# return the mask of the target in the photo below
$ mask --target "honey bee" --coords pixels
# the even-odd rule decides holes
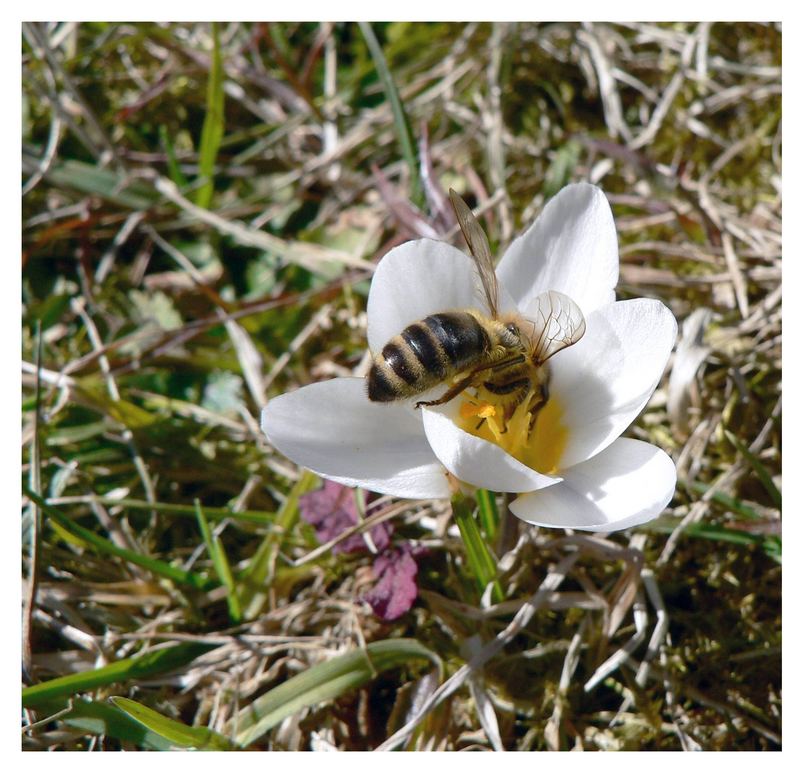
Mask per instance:
[[[478,272],[489,315],[474,309],[456,310],[433,314],[413,323],[391,339],[374,360],[367,377],[368,398],[373,401],[387,402],[412,398],[442,384],[449,384],[448,389],[437,399],[416,401],[416,407],[443,405],[469,388],[474,388],[479,397],[484,390],[491,401],[504,406],[506,422],[521,403],[526,402],[533,417],[548,401],[549,370],[546,363],[554,354],[580,341],[585,331],[585,321],[579,308],[569,297],[554,290],[538,295],[532,317],[498,312],[498,286],[487,236],[463,199],[451,188],[450,196],[459,224]]]

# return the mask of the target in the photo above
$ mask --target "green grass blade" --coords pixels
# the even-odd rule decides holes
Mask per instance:
[[[206,99],[206,113],[202,130],[199,155],[199,179],[203,182],[197,191],[195,201],[199,207],[209,208],[214,189],[214,168],[224,131],[224,97],[222,60],[217,25],[212,23],[213,48],[210,65]]]
[[[181,170],[169,132],[164,124],[159,127],[159,137],[166,156],[166,161],[167,173],[170,179],[181,189],[187,188],[189,182]]]
[[[438,656],[416,640],[392,639],[370,643],[365,650],[357,649],[313,666],[273,689],[242,710],[239,714],[235,742],[242,747],[247,747],[266,732],[300,709],[330,700],[365,684],[378,674],[413,661],[428,660],[441,667]]]
[[[497,579],[496,562],[485,541],[473,514],[473,505],[470,499],[460,494],[456,494],[451,501],[453,513],[464,543],[468,563],[477,582],[481,595],[489,584],[493,583],[492,593],[495,599],[501,602],[504,598],[502,590]]]
[[[241,603],[244,607],[244,616],[246,620],[251,620],[259,614],[266,598],[266,589],[274,578],[277,555],[283,542],[295,527],[299,518],[299,510],[298,503],[300,496],[314,488],[319,481],[315,474],[306,471],[301,476],[292,489],[277,514],[271,529],[261,543],[241,577]]]
[[[170,741],[144,727],[114,707],[106,703],[76,697],[70,701],[70,707],[56,719],[64,725],[88,734],[108,737],[132,744],[144,750],[165,751],[170,749],[175,745]]]
[[[683,535],[688,537],[723,542],[740,546],[748,546],[753,545],[760,546],[766,554],[778,563],[782,563],[782,536],[773,534],[757,533],[744,530],[701,522],[688,525],[683,531]],[[642,527],[651,532],[669,534],[676,529],[680,521],[674,518],[659,518]]]
[[[153,206],[158,200],[158,196],[151,188],[140,182],[127,183],[123,176],[107,168],[99,168],[88,163],[74,160],[68,160],[53,165],[47,174],[47,179],[54,187],[72,189],[87,195],[95,195],[122,207],[138,210],[145,210]]]
[[[113,683],[149,677],[170,672],[188,663],[208,650],[210,646],[200,643],[181,643],[181,644],[144,653],[134,658],[113,662],[101,668],[64,676],[28,687],[22,691],[22,706],[33,708],[51,702],[62,700],[74,694],[107,686]]]
[[[543,187],[543,194],[547,200],[554,195],[570,182],[577,164],[580,158],[581,146],[576,140],[569,140],[556,151],[553,161],[548,169]]]
[[[32,638],[33,616],[37,592],[40,568],[42,516],[42,509],[35,501],[23,515],[23,532],[27,529],[28,547],[28,577],[27,586],[23,591],[22,632],[22,666],[25,673],[30,674],[32,665]],[[34,432],[30,447],[29,483],[36,493],[41,493],[42,486],[41,467],[41,431],[42,417],[41,404],[42,328],[41,321],[36,321],[36,370],[35,393]]]
[[[146,500],[138,499],[118,499],[105,496],[78,496],[58,499],[58,505],[94,502],[136,510],[153,511],[163,514],[184,517],[196,517],[196,511],[194,505],[160,502],[152,503]],[[275,518],[275,513],[255,510],[234,511],[225,507],[212,507],[204,506],[203,511],[207,519],[217,521],[227,520],[253,523],[266,526],[272,525]],[[50,501],[51,505],[55,505],[55,501]]]
[[[234,578],[229,562],[220,538],[214,535],[210,529],[207,519],[198,500],[195,500],[196,515],[204,541],[219,579],[227,590],[226,599],[230,618],[232,623],[237,624],[241,621],[241,608]]]
[[[687,526],[683,531],[684,536],[724,542],[739,545],[761,544],[763,536],[745,531],[741,531],[707,523],[695,523]],[[668,534],[673,532],[677,526],[679,521],[674,519],[658,519],[645,525],[648,531]]]
[[[761,520],[762,516],[752,507],[737,499],[719,491],[714,491],[710,498],[721,506],[733,512],[745,520]],[[705,494],[711,487],[709,484],[696,481],[689,486],[694,493]]]
[[[137,552],[118,547],[101,536],[72,521],[69,517],[56,508],[46,503],[43,498],[29,488],[24,491],[28,497],[45,510],[47,516],[72,536],[101,553],[118,557],[124,560],[135,564],[151,572],[169,579],[176,583],[200,589],[208,589],[215,585],[206,577],[189,572]]]
[[[394,121],[395,129],[402,153],[409,170],[410,186],[410,198],[418,207],[422,208],[424,200],[419,174],[419,161],[415,145],[412,138],[408,120],[390,70],[380,45],[369,22],[364,21],[359,24],[391,108]]]
[[[91,406],[101,414],[112,418],[121,424],[133,430],[144,429],[161,421],[163,417],[122,399],[116,400],[109,395],[104,380],[98,375],[89,375],[84,377],[77,383],[75,388],[86,401],[87,405]]]
[[[206,727],[189,726],[165,716],[158,712],[136,701],[123,697],[111,697],[110,701],[129,717],[143,726],[148,730],[177,746],[202,750],[227,750],[234,749],[235,745],[226,737],[214,730]]]
[[[763,542],[763,549],[765,553],[779,564],[782,564],[782,538],[779,536],[766,536]]]
[[[725,434],[728,439],[736,449],[748,462],[756,474],[778,510],[782,509],[782,495],[779,489],[775,485],[768,471],[755,455],[751,453],[745,445],[737,439],[735,435],[726,429]]]

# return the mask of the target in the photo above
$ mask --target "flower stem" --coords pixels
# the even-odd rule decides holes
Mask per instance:
[[[453,514],[465,546],[467,560],[478,584],[482,595],[488,585],[492,583],[492,595],[495,601],[500,601],[504,599],[503,591],[497,579],[497,570],[495,560],[476,521],[474,514],[475,505],[474,500],[460,493],[455,493],[451,499]]]
[[[497,537],[499,517],[494,493],[484,489],[478,489],[475,494],[478,507],[478,512],[480,523],[485,534],[485,537],[489,544],[494,545]]]

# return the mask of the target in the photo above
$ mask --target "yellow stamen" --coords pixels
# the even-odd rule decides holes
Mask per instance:
[[[469,433],[493,442],[522,463],[543,474],[556,474],[559,469],[559,463],[567,443],[568,432],[563,423],[563,410],[557,397],[551,395],[547,403],[533,415],[530,408],[538,401],[538,392],[532,391],[525,400],[507,414],[507,407],[501,400],[486,393],[486,400],[464,393],[459,410],[459,425]]]

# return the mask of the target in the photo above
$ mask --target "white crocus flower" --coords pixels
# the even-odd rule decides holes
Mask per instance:
[[[469,485],[519,494],[509,507],[516,516],[536,525],[611,532],[656,518],[671,500],[677,479],[674,463],[664,451],[647,443],[620,436],[642,410],[660,380],[676,337],[676,319],[662,303],[653,299],[614,300],[619,261],[616,232],[609,204],[600,189],[584,183],[567,186],[550,200],[533,226],[513,242],[497,267],[500,311],[533,312],[537,296],[551,289],[569,296],[585,316],[586,332],[581,340],[550,358],[549,399],[537,416],[532,430],[515,430],[513,417],[506,429],[472,435],[466,414],[484,415],[466,393],[439,407],[414,408],[417,398],[389,403],[370,402],[362,378],[342,378],[313,384],[271,400],[262,413],[262,427],[273,446],[297,463],[338,482],[405,498],[438,498],[451,496],[449,475]],[[368,302],[368,342],[374,356],[405,327],[436,312],[458,309],[487,310],[471,258],[447,243],[424,239],[403,244],[386,254],[375,271]]]

